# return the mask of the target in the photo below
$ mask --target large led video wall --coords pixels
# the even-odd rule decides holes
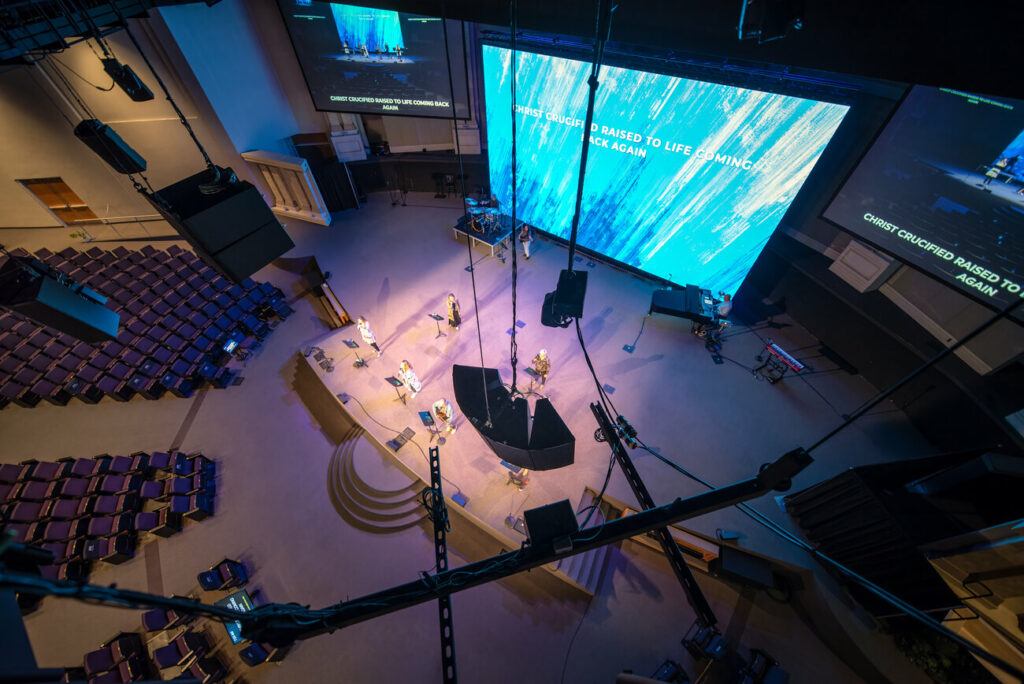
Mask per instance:
[[[622,68],[605,66],[601,68],[578,238],[579,245],[678,284],[694,284],[719,292],[735,293],[847,112],[847,106]],[[516,82],[517,124],[517,215],[530,224],[568,240],[574,208],[590,69],[588,62],[519,51]],[[485,44],[483,52],[490,182],[506,213],[511,213],[511,50]]]
[[[451,91],[445,47],[444,24],[440,18],[338,3],[314,2],[307,0],[278,0],[283,17],[316,108],[325,111],[440,117],[451,117]],[[448,21],[447,26],[457,118],[468,118],[468,95],[462,22]]]
[[[1024,101],[976,95],[950,89],[919,86],[913,88],[824,213],[825,218],[993,307],[1003,307],[1024,295],[1024,117]]]

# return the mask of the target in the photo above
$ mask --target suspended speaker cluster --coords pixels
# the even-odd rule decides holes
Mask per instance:
[[[497,369],[456,365],[452,368],[455,399],[461,411],[498,456],[510,464],[533,470],[549,470],[572,465],[574,461],[575,438],[547,398],[537,399],[531,423],[529,403],[522,396],[513,398],[503,383]]]

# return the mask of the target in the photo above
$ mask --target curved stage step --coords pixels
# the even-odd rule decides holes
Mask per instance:
[[[419,493],[424,484],[412,480],[393,464],[365,437],[361,428],[355,426],[344,438],[332,457],[328,471],[328,484],[331,500],[340,516],[355,527],[372,532],[391,532],[403,530],[419,523],[427,514],[419,499]]]

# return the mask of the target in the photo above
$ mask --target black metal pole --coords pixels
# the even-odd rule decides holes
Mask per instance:
[[[431,479],[431,503],[428,507],[434,527],[434,542],[436,567],[439,574],[448,570],[446,535],[449,526],[445,500],[443,496],[438,447],[430,447],[429,452],[429,459]],[[445,595],[438,598],[439,617],[443,678],[444,682],[457,682],[455,647],[450,595]]]
[[[717,620],[708,602],[685,561],[679,547],[666,528],[662,527],[654,532],[686,596],[689,603],[696,613],[698,623],[702,626],[716,626]],[[628,482],[643,510],[650,510],[656,507],[648,491],[603,407],[597,403],[591,403],[590,407]]]
[[[296,616],[259,609],[243,617],[243,636],[254,641],[283,645],[298,639],[310,638],[522,572],[580,553],[636,536],[691,518],[756,498],[788,481],[813,461],[805,451],[797,449],[766,465],[757,476],[720,488],[599,525],[581,530],[571,536],[572,549],[556,553],[552,544],[537,546],[525,545],[518,550],[508,552],[455,569],[424,576],[417,580],[316,611],[315,621],[307,614]]]

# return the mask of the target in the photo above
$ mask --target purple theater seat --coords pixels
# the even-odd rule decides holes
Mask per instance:
[[[59,499],[51,502],[46,514],[50,517],[57,520],[69,520],[77,517],[78,501],[70,499]]]
[[[149,466],[152,469],[163,470],[168,468],[171,462],[171,454],[164,452],[154,452],[150,455]]]
[[[66,464],[51,462],[38,462],[32,470],[30,476],[31,479],[44,482],[48,482],[61,477],[66,469]]]
[[[77,477],[71,477],[61,481],[60,493],[60,497],[65,498],[80,498],[86,494],[89,484],[89,480]]]
[[[117,663],[114,658],[109,647],[105,647],[88,653],[84,656],[83,661],[86,676],[91,677],[100,673],[106,672],[114,668]]]
[[[17,495],[20,500],[25,501],[42,501],[46,499],[49,489],[49,482],[30,481],[23,484]]]
[[[164,490],[163,481],[156,481],[148,480],[143,482],[140,491],[140,495],[142,499],[157,499],[163,497]]]
[[[111,459],[108,472],[112,474],[122,474],[130,472],[132,468],[133,462],[130,457],[122,456],[116,456]]]
[[[191,478],[183,477],[173,477],[165,481],[165,495],[185,495],[190,494],[195,491]]]
[[[159,669],[165,669],[179,665],[183,658],[179,652],[177,646],[173,643],[153,650],[153,661]]]
[[[15,485],[11,484],[0,484],[0,504],[7,503],[8,499],[13,499],[13,495],[15,492]]]
[[[103,477],[100,481],[96,491],[108,494],[118,493],[125,490],[130,482],[128,477],[121,475],[108,475]]]
[[[19,502],[13,507],[9,513],[9,521],[14,522],[34,522],[39,516],[42,509],[42,504],[33,502]]]
[[[89,520],[87,530],[87,535],[91,537],[108,537],[130,531],[134,522],[134,516],[130,513],[126,513],[115,516],[96,517]]]
[[[104,495],[96,497],[91,514],[97,516],[106,516],[116,514],[120,509],[120,504],[122,497],[115,495]]]
[[[151,531],[157,527],[159,523],[159,514],[154,511],[152,512],[143,512],[135,514],[134,526],[137,531],[143,532],[147,532]]]
[[[17,483],[25,466],[6,463],[1,465],[0,466],[0,482],[11,483]]]
[[[70,521],[52,521],[42,526],[41,537],[44,541],[48,541],[52,542],[59,541],[65,541],[73,536],[73,528],[76,526]]]
[[[156,609],[145,612],[142,616],[143,631],[160,631],[169,627],[175,615],[172,611],[161,609]]]
[[[119,671],[109,671],[88,679],[88,684],[121,684],[126,681],[122,679]]]
[[[99,462],[93,459],[86,459],[77,459],[74,463],[69,474],[78,477],[89,477],[98,472]]]

